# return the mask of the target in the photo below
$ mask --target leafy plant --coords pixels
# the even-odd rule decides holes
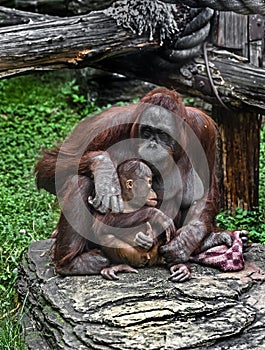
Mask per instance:
[[[85,116],[96,111],[100,111],[100,108],[96,106],[96,105],[93,98],[89,98],[89,96],[85,97],[84,95],[80,94],[80,89],[78,85],[76,85],[76,80],[74,79],[66,83],[64,87],[62,88],[62,92],[69,100],[70,104],[72,104],[75,109],[76,110],[83,116]]]
[[[247,211],[240,208],[237,208],[232,216],[229,212],[225,211],[221,212],[217,217],[217,225],[224,230],[229,230],[244,229],[249,231],[249,237],[252,242],[256,242],[260,243],[265,244],[265,227],[264,212],[258,211],[260,210],[254,211]]]

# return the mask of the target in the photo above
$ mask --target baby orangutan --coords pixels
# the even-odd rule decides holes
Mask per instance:
[[[117,170],[121,186],[122,198],[124,202],[124,213],[114,213],[110,211],[106,215],[96,214],[93,229],[102,250],[108,259],[116,265],[108,267],[102,269],[101,273],[104,278],[112,280],[118,279],[117,272],[130,272],[137,273],[138,271],[131,267],[139,267],[159,265],[165,263],[158,251],[160,246],[168,243],[175,232],[173,221],[161,211],[155,207],[157,204],[157,195],[152,188],[152,173],[149,167],[141,161],[134,159],[121,163]],[[190,278],[191,274],[189,268],[184,264],[178,264],[170,267],[171,274],[170,279],[177,282],[182,282]]]

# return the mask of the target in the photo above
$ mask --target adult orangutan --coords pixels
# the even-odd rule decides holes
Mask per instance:
[[[199,249],[205,237],[216,230],[215,219],[217,212],[217,199],[218,195],[215,175],[216,131],[214,122],[202,111],[184,106],[178,94],[165,88],[159,88],[150,92],[141,99],[140,103],[119,107],[113,107],[93,117],[80,122],[63,144],[51,151],[46,151],[36,165],[37,186],[57,195],[61,203],[62,210],[58,225],[58,230],[54,250],[54,261],[57,272],[64,275],[79,274],[95,274],[111,264],[100,248],[92,228],[93,214],[97,211],[104,213],[109,209],[116,213],[124,211],[116,168],[122,161],[133,158],[143,159],[150,165],[153,175],[153,187],[158,197],[158,206],[162,215],[156,218],[165,229],[169,223],[165,216],[174,220],[176,231],[171,241],[159,249],[169,266],[188,261],[192,253]],[[123,213],[119,227],[124,227],[131,213]],[[88,205],[88,197],[94,198],[92,205]]]

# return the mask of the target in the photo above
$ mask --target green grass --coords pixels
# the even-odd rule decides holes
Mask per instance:
[[[34,166],[42,148],[50,148],[63,139],[78,121],[88,114],[99,110],[93,103],[87,104],[85,97],[79,96],[78,89],[66,73],[58,74],[40,74],[33,76],[18,77],[0,82],[0,145],[1,149],[0,170],[0,279],[0,349],[10,349],[19,350],[24,348],[24,338],[21,334],[20,321],[23,308],[18,313],[17,309],[18,303],[15,285],[18,272],[17,268],[22,254],[32,241],[49,237],[55,226],[59,215],[58,208],[53,205],[54,197],[43,191],[38,192],[35,185],[34,174]],[[265,244],[265,231],[264,216],[260,212],[250,213],[238,209],[234,217],[222,212],[218,217],[218,222],[223,228],[234,229],[241,227],[250,230],[253,241],[258,241]],[[265,184],[265,131],[262,135],[261,184]],[[261,189],[261,207],[265,208],[265,185]]]
[[[58,219],[58,210],[53,204],[55,198],[44,191],[38,192],[35,185],[34,174],[34,166],[42,148],[50,148],[65,137],[79,120],[87,113],[96,110],[95,106],[86,104],[79,100],[73,103],[77,89],[70,80],[65,79],[63,75],[58,75],[55,82],[51,79],[52,74],[32,76],[20,77],[0,82],[0,146],[1,150],[0,167],[0,263],[0,349],[23,349],[23,340],[19,335],[17,318],[21,318],[17,312],[10,312],[16,307],[18,302],[15,290],[15,284],[18,272],[17,268],[23,252],[32,241],[48,237],[53,230]]]
[[[36,189],[34,177],[34,165],[40,153],[40,147],[52,147],[55,141],[59,140],[66,136],[73,126],[81,117],[68,106],[68,98],[61,92],[59,87],[42,77],[21,77],[2,83],[0,94],[0,116],[1,120],[0,139],[1,154],[0,165],[1,170],[0,177],[0,206],[1,210],[0,223],[2,228],[0,232],[0,257],[1,261],[0,272],[2,282],[0,287],[4,293],[9,283],[15,281],[17,263],[22,252],[32,240],[43,238],[54,226],[57,219],[57,212],[51,209],[54,197],[43,191],[39,193]]]

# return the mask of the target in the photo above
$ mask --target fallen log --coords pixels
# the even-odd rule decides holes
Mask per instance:
[[[87,66],[89,61],[95,60],[99,57],[103,58],[120,53],[124,50],[128,51],[133,50],[139,51],[154,46],[159,46],[157,42],[148,42],[148,38],[144,35],[140,37],[137,35],[118,27],[112,18],[100,11],[98,12],[93,12],[88,15],[65,18],[58,19],[58,18],[1,28],[0,31],[0,44],[1,48],[0,61],[0,77],[5,77],[39,69],[47,69],[76,68],[82,66]]]

